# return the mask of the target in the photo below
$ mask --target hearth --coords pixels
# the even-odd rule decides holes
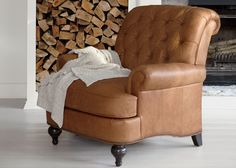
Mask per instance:
[[[207,63],[207,77],[204,83],[206,85],[231,85],[236,84],[236,0],[207,0],[209,1],[202,0],[190,0],[188,5],[199,6],[213,9],[219,13],[221,18],[221,29],[218,35],[214,36],[210,45],[208,54]]]

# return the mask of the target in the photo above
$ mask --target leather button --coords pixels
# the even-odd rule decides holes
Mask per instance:
[[[184,40],[180,40],[179,43],[181,46],[184,42]]]

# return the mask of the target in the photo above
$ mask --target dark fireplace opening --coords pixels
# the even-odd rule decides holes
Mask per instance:
[[[218,0],[211,0],[207,1],[203,0],[190,0],[189,5],[204,7],[212,9],[216,11],[220,15],[221,19],[221,28],[218,34],[214,36],[209,47],[207,62],[207,77],[203,85],[232,85],[236,84],[236,0],[224,0],[226,1]]]

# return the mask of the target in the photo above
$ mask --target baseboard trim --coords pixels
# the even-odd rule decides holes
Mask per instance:
[[[0,98],[26,98],[26,90],[27,84],[25,83],[0,83]]]

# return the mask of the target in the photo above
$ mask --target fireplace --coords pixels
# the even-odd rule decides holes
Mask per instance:
[[[203,0],[189,0],[189,5],[209,8],[217,11],[221,18],[221,28],[219,33],[215,36],[213,38],[209,49],[207,61],[207,76],[206,80],[204,84],[207,85],[231,85],[236,84],[236,0],[207,0],[209,1]]]

